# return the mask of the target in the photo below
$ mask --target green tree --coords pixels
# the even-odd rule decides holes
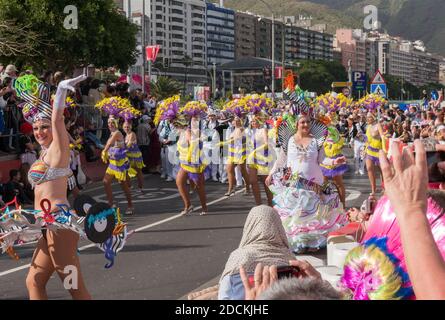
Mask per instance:
[[[39,71],[44,69],[61,70],[69,72],[78,66],[92,64],[99,68],[117,67],[124,71],[135,62],[136,52],[136,42],[137,26],[127,20],[125,16],[121,15],[117,10],[113,0],[0,0],[0,21],[12,21],[18,28],[25,27],[31,32],[37,34],[42,41],[36,43],[33,49],[41,55],[31,58],[27,55],[13,55],[13,61],[10,56],[7,62],[14,62],[19,66],[30,64],[34,66],[34,70]],[[68,29],[64,28],[64,22],[68,15],[63,10],[70,5],[75,6],[78,11],[78,29]],[[5,59],[0,51],[0,58]]]
[[[345,68],[338,61],[308,60],[300,60],[295,63],[301,65],[296,70],[300,77],[300,84],[303,89],[321,94],[331,91],[332,82],[339,81],[346,81],[348,78]]]
[[[418,99],[421,95],[421,91],[419,88],[407,81],[402,80],[402,78],[397,76],[385,75],[385,79],[388,89],[389,99],[396,100],[400,100],[402,97],[405,101],[411,98]],[[403,87],[403,92],[401,91]]]
[[[152,95],[159,101],[170,97],[180,93],[182,87],[181,83],[177,82],[177,81],[170,78],[162,76],[158,78],[157,82],[152,82],[151,85],[151,95]]]

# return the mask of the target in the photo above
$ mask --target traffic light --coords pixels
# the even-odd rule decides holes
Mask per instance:
[[[271,73],[271,69],[266,67],[264,67],[263,70],[263,75],[265,79],[270,79],[272,74]]]
[[[170,64],[169,58],[165,57],[163,59],[163,66],[165,69],[169,68],[169,64]]]

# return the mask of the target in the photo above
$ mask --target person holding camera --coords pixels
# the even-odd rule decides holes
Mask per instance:
[[[288,243],[286,233],[279,217],[271,207],[263,205],[253,208],[250,212],[244,226],[242,239],[240,243],[239,248],[232,252],[227,262],[219,283],[219,289],[218,300],[244,300],[246,292],[244,288],[240,269],[244,270],[244,275],[252,277],[254,275],[257,264],[260,263],[264,266],[279,266],[288,265],[289,261],[295,260]]]

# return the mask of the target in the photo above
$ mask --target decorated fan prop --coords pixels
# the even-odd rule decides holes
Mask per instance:
[[[85,221],[85,232],[88,239],[94,243],[99,244],[105,243],[108,240],[113,236],[113,232],[116,226],[117,222],[116,210],[105,203],[96,203],[89,209]]]
[[[110,262],[104,267],[108,269],[112,267],[114,263],[114,259],[118,252],[122,250],[125,245],[127,238],[135,231],[127,232],[127,226],[121,220],[119,209],[111,208],[107,203],[98,203],[91,197],[83,195],[75,199],[74,208],[77,210],[73,210],[66,205],[52,205],[50,201],[46,199],[42,200],[40,206],[43,210],[26,210],[21,208],[16,199],[6,204],[5,208],[0,208],[0,252],[9,254],[14,260],[20,259],[13,249],[24,245],[33,243],[42,237],[42,230],[48,230],[55,232],[62,230],[69,230],[92,242],[105,253],[105,258]]]
[[[82,217],[86,217],[89,210],[93,205],[97,203],[91,196],[85,195],[79,195],[75,200],[73,206],[78,216]]]

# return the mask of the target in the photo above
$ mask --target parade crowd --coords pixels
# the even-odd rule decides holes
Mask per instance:
[[[111,187],[113,180],[119,181],[129,204],[124,214],[131,216],[136,214],[132,199],[134,192],[144,194],[143,174],[156,172],[167,181],[175,181],[184,206],[182,213],[185,217],[195,211],[190,196],[190,189],[197,192],[202,209],[200,215],[212,214],[207,205],[206,182],[227,184],[226,198],[230,198],[240,191],[247,197],[254,197],[256,205],[247,218],[239,248],[233,251],[222,273],[219,285],[192,296],[233,300],[254,299],[445,299],[445,193],[445,160],[441,152],[445,151],[444,92],[431,92],[431,98],[403,110],[380,96],[369,94],[357,101],[340,93],[332,92],[313,98],[298,86],[288,85],[281,100],[254,93],[227,100],[223,108],[218,108],[210,101],[182,101],[179,95],[158,101],[138,90],[129,90],[129,85],[108,83],[94,79],[66,79],[62,73],[47,73],[40,78],[58,102],[56,112],[63,111],[65,128],[70,142],[69,168],[48,166],[45,170],[58,169],[56,178],[68,178],[67,188],[76,196],[82,188],[80,152],[85,152],[86,161],[102,161],[108,165],[103,181],[109,207],[116,208]],[[29,72],[19,73],[14,66],[7,66],[0,98],[7,102],[2,111],[10,112],[12,103],[23,112],[14,126],[24,134],[19,141],[22,164],[26,166],[22,174],[11,170],[9,183],[2,187],[5,203],[16,197],[23,204],[30,203],[35,185],[42,189],[51,178],[36,181],[35,161],[44,162],[44,156],[53,150],[48,142],[42,143],[43,118],[29,113],[19,99],[26,96],[14,82],[25,83],[20,76],[30,76]],[[358,245],[347,255],[341,280],[335,288],[321,279],[321,275],[308,263],[297,259],[296,255],[317,251],[327,245],[330,236],[352,236]],[[348,171],[368,176],[371,192],[362,208],[348,208],[344,175]],[[36,280],[37,271],[32,268],[26,282],[34,298],[45,298],[44,284]],[[77,88],[61,100],[56,97],[69,81]],[[93,122],[81,104],[93,105],[99,115]],[[86,286],[82,285],[82,292],[72,293],[74,298],[89,298]],[[348,164],[344,148],[352,148],[354,161]],[[138,190],[131,190],[129,181],[137,177]],[[49,241],[60,242],[50,233]],[[76,241],[71,241],[69,250],[73,250]],[[53,117],[51,126],[59,130]],[[45,113],[44,105],[35,107]],[[22,177],[31,177],[30,184]],[[39,242],[39,247],[48,245]]]

